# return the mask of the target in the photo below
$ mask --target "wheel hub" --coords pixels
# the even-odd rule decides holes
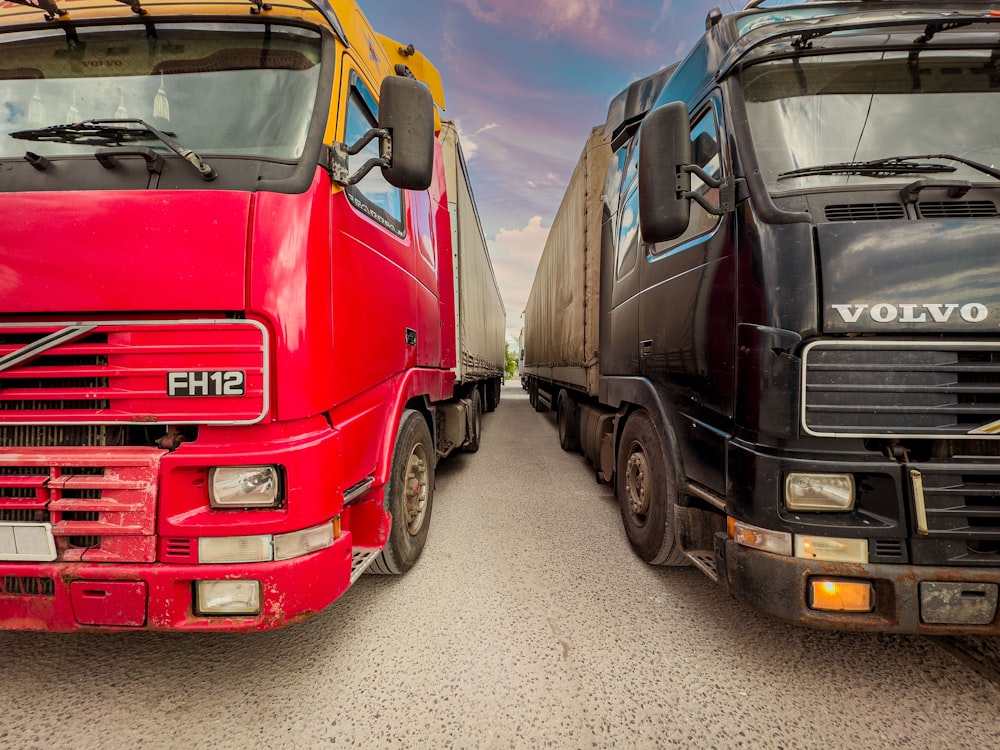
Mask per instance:
[[[625,486],[628,505],[631,513],[637,520],[644,521],[649,508],[649,502],[647,488],[648,467],[644,454],[636,452],[630,455],[627,461],[625,476]]]
[[[411,535],[416,535],[420,530],[424,521],[427,504],[429,479],[427,461],[419,445],[407,460],[406,471],[404,479],[404,509],[407,532]]]

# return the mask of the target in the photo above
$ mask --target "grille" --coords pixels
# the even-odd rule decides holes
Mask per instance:
[[[831,222],[846,221],[881,220],[901,219],[905,218],[905,210],[901,204],[893,203],[873,203],[869,204],[855,204],[833,205],[827,206],[825,210],[826,219]]]
[[[55,592],[54,582],[50,578],[38,577],[4,576],[0,578],[0,595],[25,596],[54,596]]]
[[[5,431],[0,434],[3,445],[102,445],[106,436],[98,433],[102,424],[216,424],[253,423],[261,420],[267,409],[266,383],[267,379],[266,334],[262,327],[246,321],[206,321],[29,325],[0,324],[0,425]],[[200,385],[196,395],[168,395],[169,373],[190,374]],[[243,394],[219,395],[225,375],[242,372]],[[38,430],[51,425],[71,426],[82,434],[66,434],[66,441]],[[22,432],[5,432],[14,425],[23,427]]]
[[[938,545],[947,552],[947,558],[957,562],[1000,562],[1000,464],[979,462],[940,464],[914,464],[910,467],[920,472],[927,524],[929,543]]]
[[[918,209],[921,217],[926,219],[941,218],[988,218],[997,216],[998,213],[994,202],[988,201],[962,201],[940,202],[919,202]]]
[[[156,486],[160,456],[166,451],[138,448],[110,448],[96,451],[91,448],[63,448],[44,450],[23,449],[16,452],[0,453],[0,521],[50,522],[56,545],[57,559],[61,561],[116,562],[152,562],[155,558],[155,516]]]
[[[849,342],[822,342],[808,346],[803,356],[803,425],[809,434],[824,436],[851,436],[866,437],[901,436],[932,438],[1000,433],[991,426],[1000,420],[1000,342],[941,342],[938,346],[916,342],[883,342],[866,340]]]

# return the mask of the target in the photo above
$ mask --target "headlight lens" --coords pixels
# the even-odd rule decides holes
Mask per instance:
[[[210,470],[209,485],[211,506],[217,508],[253,508],[278,507],[281,498],[280,487],[280,474],[278,466],[245,466],[241,467],[215,467]]]
[[[261,586],[258,580],[209,580],[195,582],[195,612],[200,615],[258,615],[261,609]]]
[[[852,475],[842,474],[791,473],[786,477],[785,490],[785,504],[787,509],[795,511],[831,511],[838,512],[849,511],[854,507],[855,497],[854,479]]]

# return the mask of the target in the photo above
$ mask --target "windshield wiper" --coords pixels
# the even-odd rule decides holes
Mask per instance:
[[[95,119],[81,122],[56,125],[34,129],[13,132],[9,134],[12,138],[35,141],[66,143],[76,145],[99,146],[122,146],[155,139],[159,140],[172,151],[190,163],[207,182],[218,178],[218,172],[206,162],[194,151],[182,145],[170,135],[152,126],[140,119]],[[131,124],[141,127],[127,127]]]
[[[895,157],[891,158],[857,162],[845,162],[814,166],[787,171],[779,174],[776,179],[784,179],[802,176],[815,175],[863,175],[877,177],[888,177],[904,174],[951,172],[957,171],[955,167],[940,164],[922,163],[909,161],[914,157]]]
[[[900,156],[859,162],[848,162],[810,167],[783,172],[778,175],[778,179],[809,175],[832,174],[854,174],[881,177],[887,177],[903,174],[944,172],[954,172],[957,168],[947,165],[921,163],[915,160],[928,159],[940,159],[958,162],[1000,180],[1000,170],[973,160],[950,154],[923,154],[919,155]]]

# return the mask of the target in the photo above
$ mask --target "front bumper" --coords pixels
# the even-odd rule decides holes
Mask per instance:
[[[350,585],[352,558],[351,533],[344,533],[331,547],[288,561],[232,565],[45,563],[0,563],[0,629],[61,632],[146,630],[155,631],[260,631],[285,627],[314,615],[338,598]],[[255,580],[261,583],[261,613],[253,616],[196,616],[193,601],[194,582],[198,580]]]
[[[928,588],[921,589],[921,583],[970,584],[969,588],[991,588],[1000,585],[1000,568],[831,563],[782,556],[748,548],[727,539],[716,544],[716,561],[721,583],[738,599],[783,621],[822,629],[938,635],[963,634],[981,636],[1000,635],[1000,608],[992,601],[992,619],[984,624],[926,622],[929,619],[948,618],[947,608],[941,609],[940,601],[928,595]],[[872,581],[875,594],[873,611],[865,613],[827,612],[810,609],[808,599],[809,582],[814,578],[830,578]],[[971,607],[978,616],[989,610],[990,603],[977,596],[966,608],[957,595],[952,619],[961,620]]]

